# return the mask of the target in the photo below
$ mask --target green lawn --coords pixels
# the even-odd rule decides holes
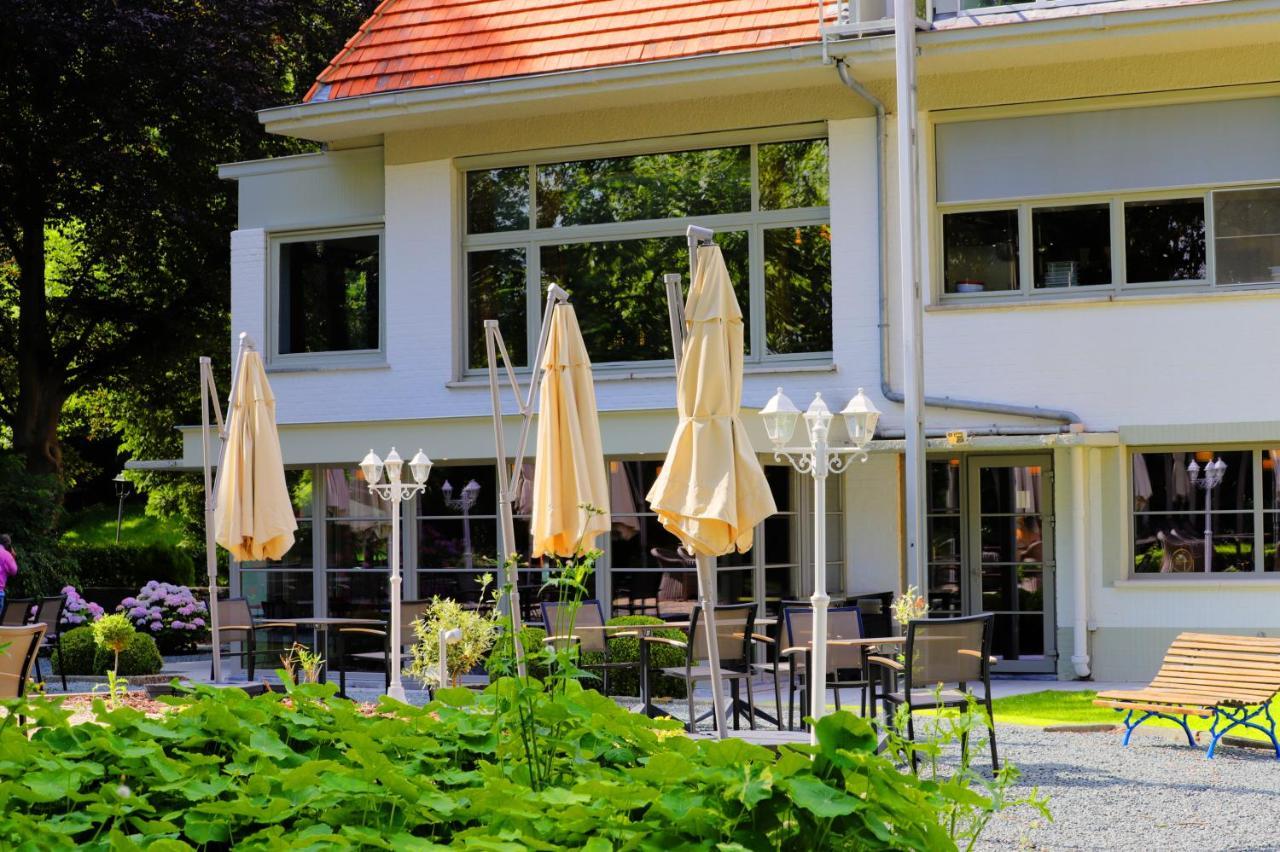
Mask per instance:
[[[151,517],[144,514],[142,504],[126,504],[121,525],[120,543],[132,545],[149,545],[154,544],[176,546],[181,542],[181,531],[176,521]],[[63,542],[92,545],[109,545],[115,543],[117,506],[113,504],[91,507],[68,517],[64,525]]]
[[[1096,696],[1095,691],[1062,691],[1047,690],[1015,696],[1000,698],[993,701],[993,711],[997,724],[1012,724],[1042,727],[1052,725],[1109,723],[1119,725],[1125,717],[1124,713],[1107,708],[1094,706],[1092,702]],[[1249,728],[1237,727],[1229,735],[1267,741],[1267,737]],[[1191,716],[1189,722],[1192,731],[1209,730],[1210,719]],[[1142,724],[1144,728],[1152,725],[1177,729],[1176,722],[1160,719],[1152,719]],[[1273,702],[1272,713],[1280,721],[1280,700]],[[1265,719],[1254,720],[1265,726]]]

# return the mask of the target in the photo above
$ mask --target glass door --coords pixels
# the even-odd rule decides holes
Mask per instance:
[[[996,616],[992,653],[999,661],[994,670],[1004,673],[1051,673],[1056,671],[1056,628],[1054,622],[1053,522],[1051,456],[955,456],[930,459],[928,467],[928,598],[931,616],[952,617],[990,611]]]

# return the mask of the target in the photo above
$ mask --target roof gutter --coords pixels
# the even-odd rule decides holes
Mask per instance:
[[[270,108],[258,111],[259,122],[271,133],[309,138],[333,125],[394,119],[411,115],[492,109],[508,105],[557,100],[576,94],[600,95],[650,87],[675,88],[687,82],[704,88],[711,78],[740,81],[743,77],[772,75],[781,71],[806,72],[822,57],[822,43],[816,41],[808,44],[626,64],[392,91]]]
[[[834,62],[838,76],[844,85],[871,105],[875,109],[877,145],[876,149],[878,261],[878,315],[880,392],[885,399],[896,404],[905,404],[905,392],[893,389],[891,381],[889,349],[890,345],[887,309],[889,283],[885,258],[888,252],[886,219],[887,207],[887,184],[885,172],[887,137],[884,104],[854,78],[843,58],[836,58]],[[1071,411],[988,401],[962,399],[946,396],[926,396],[923,403],[929,407],[989,413],[1052,421],[1068,425],[1082,422],[1078,415]]]

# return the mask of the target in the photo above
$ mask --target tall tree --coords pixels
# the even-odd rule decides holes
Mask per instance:
[[[236,225],[230,189],[217,180],[217,164],[298,149],[297,143],[264,136],[254,111],[299,99],[309,82],[371,11],[370,0],[0,0],[0,337],[0,418],[30,473],[61,473],[62,461],[57,428],[70,395],[115,386],[141,387],[161,382],[198,341],[226,346],[228,232]]]

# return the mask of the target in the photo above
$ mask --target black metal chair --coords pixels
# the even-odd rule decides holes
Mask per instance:
[[[45,625],[41,623],[24,625],[0,626],[0,646],[8,645],[0,653],[0,698],[20,698],[24,696],[31,669],[45,634]]]
[[[887,593],[891,599],[886,601],[884,595],[860,596],[854,599],[854,603],[858,608],[861,615],[864,635],[868,637],[888,637],[894,635],[894,626],[890,610],[892,603],[892,593]]]
[[[41,597],[32,623],[43,623],[46,627],[41,646],[37,651],[35,662],[36,679],[43,683],[44,678],[41,672],[39,655],[41,651],[48,650],[52,669],[52,652],[57,649],[61,663],[61,621],[67,599],[67,595]],[[67,690],[67,681],[64,666],[60,665],[59,670],[63,691]]]
[[[269,629],[281,629],[293,631],[296,639],[296,625],[291,623],[257,622],[253,615],[247,598],[237,597],[216,600],[219,625],[219,634],[216,641],[220,643],[242,642],[240,652],[225,654],[246,661],[247,680],[254,680],[256,658],[261,655],[274,653],[269,649],[257,650],[257,631]]]
[[[850,688],[860,689],[860,708],[863,716],[867,716],[869,679],[864,661],[866,656],[860,646],[829,645],[827,651],[827,671],[821,687],[810,683],[809,671],[813,633],[813,613],[810,607],[791,607],[783,611],[787,640],[778,657],[786,659],[789,683],[788,727],[794,727],[794,708],[797,689],[801,692],[803,709],[811,706],[813,690],[829,687],[833,689],[836,709],[841,709],[841,689]],[[859,609],[850,605],[828,608],[827,639],[860,639],[865,637]]]
[[[21,626],[30,623],[30,611],[36,601],[32,598],[6,598],[3,611],[0,611],[0,626]]]
[[[592,672],[600,672],[602,683],[602,694],[609,695],[609,672],[634,668],[639,673],[640,661],[612,661],[609,638],[626,637],[639,638],[639,632],[626,630],[608,631],[602,629],[606,624],[602,604],[598,599],[583,600],[576,607],[566,603],[547,601],[541,602],[541,617],[546,636],[544,643],[558,650],[571,647],[577,649],[579,654],[588,653],[602,654],[603,661],[599,663],[578,663],[582,669]]]
[[[990,654],[994,625],[994,614],[983,614],[957,618],[916,620],[909,623],[904,650],[906,664],[887,657],[871,656],[868,662],[884,670],[889,687],[884,694],[888,724],[896,725],[897,708],[905,706],[907,710],[907,737],[914,742],[914,724],[911,714],[918,709],[937,709],[966,706],[972,697],[978,698],[968,685],[981,681],[985,692],[979,699],[986,709],[993,771],[999,768],[991,701],[990,668],[994,661]],[[962,739],[962,750],[968,750],[967,733]],[[913,753],[912,766],[914,771],[916,758]],[[900,689],[896,683],[899,677],[902,681]],[[875,702],[873,685],[872,707]]]
[[[698,681],[710,681],[713,677],[729,681],[731,692],[731,707],[735,729],[740,729],[740,713],[743,704],[739,696],[739,685],[745,681],[747,696],[746,709],[749,726],[754,730],[756,713],[752,683],[752,647],[754,642],[763,642],[767,639],[754,633],[755,605],[724,605],[714,607],[720,667],[714,672],[707,661],[707,642],[705,621],[701,605],[695,606],[691,614],[688,642],[654,636],[643,637],[642,641],[672,645],[686,650],[685,667],[662,669],[663,674],[685,679],[689,709],[688,731],[694,731],[698,722],[709,717],[715,719],[714,709],[699,717],[695,717],[694,688]]]

